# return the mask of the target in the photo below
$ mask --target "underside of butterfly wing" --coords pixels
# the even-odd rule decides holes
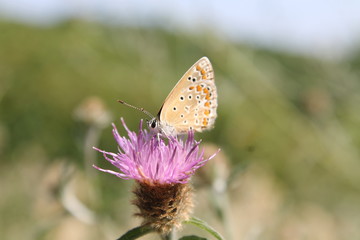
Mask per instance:
[[[161,130],[167,135],[175,135],[185,133],[190,130],[194,130],[200,132],[204,130],[211,129],[214,125],[217,115],[216,111],[217,107],[217,92],[214,80],[214,75],[212,66],[208,58],[204,57],[199,60],[187,71],[174,88],[166,99],[158,115]]]

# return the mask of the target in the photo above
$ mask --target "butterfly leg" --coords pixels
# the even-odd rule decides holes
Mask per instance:
[[[157,134],[156,132],[158,142],[160,142],[160,132],[158,132]]]

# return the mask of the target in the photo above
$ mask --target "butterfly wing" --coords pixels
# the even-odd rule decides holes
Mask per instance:
[[[165,133],[169,132],[173,135],[185,133],[189,130],[194,130],[200,132],[212,128],[217,116],[217,93],[214,79],[214,75],[212,65],[207,57],[203,57],[194,64],[182,77],[178,82],[165,100],[163,105],[158,115],[160,126]]]

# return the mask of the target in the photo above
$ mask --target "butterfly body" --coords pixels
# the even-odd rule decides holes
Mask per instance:
[[[186,133],[189,131],[194,131],[201,132],[213,128],[217,114],[217,92],[214,80],[214,75],[212,66],[208,58],[204,57],[196,62],[182,77],[178,82],[165,100],[157,116],[148,122],[149,128],[168,136],[173,136]]]

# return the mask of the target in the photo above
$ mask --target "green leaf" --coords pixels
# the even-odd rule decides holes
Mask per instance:
[[[123,235],[119,238],[116,240],[131,240],[136,239],[149,233],[154,231],[153,229],[147,226],[141,226],[134,228],[130,230]]]
[[[206,240],[208,239],[204,238],[198,236],[192,235],[188,236],[184,236],[179,239],[180,240]]]
[[[220,240],[224,240],[224,239],[221,235],[221,234],[216,231],[216,230],[211,227],[205,222],[200,219],[193,217],[188,220],[189,221],[184,221],[184,223],[191,224],[192,224],[206,231],[216,238],[216,239]]]

